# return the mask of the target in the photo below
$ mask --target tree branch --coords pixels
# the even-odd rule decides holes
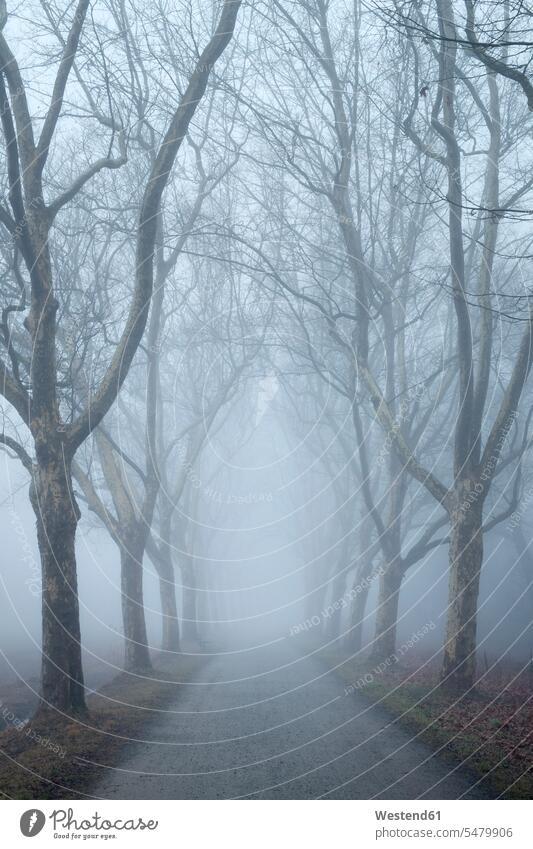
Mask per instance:
[[[33,462],[23,446],[14,439],[2,432],[0,435],[0,443],[11,449],[18,457],[31,476],[33,473]]]
[[[47,159],[50,145],[55,131],[62,107],[65,90],[78,48],[80,35],[83,27],[90,0],[79,0],[61,58],[53,89],[51,103],[44,121],[39,140],[37,145],[35,166],[38,173],[41,174]]]
[[[241,0],[224,0],[222,12],[215,32],[197,62],[179,106],[175,112],[152,167],[143,198],[138,225],[135,284],[130,310],[122,335],[106,373],[97,391],[88,399],[86,409],[68,430],[68,439],[74,452],[101,420],[112,405],[125,379],[144,332],[153,289],[154,267],[154,252],[157,224],[157,216],[163,192],[168,182],[172,168],[192,118],[206,89],[209,77],[214,64],[229,43],[232,37]]]

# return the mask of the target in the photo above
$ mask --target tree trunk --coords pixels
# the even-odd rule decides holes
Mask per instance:
[[[304,609],[304,617],[308,629],[312,627],[316,631],[315,636],[318,637],[321,630],[325,630],[327,623],[324,614],[326,606],[328,591],[328,582],[324,579],[319,587],[317,585],[320,581],[320,577],[326,575],[322,561],[314,563],[316,564],[306,565],[304,572],[304,589],[305,593],[303,605]]]
[[[170,553],[162,551],[160,560],[158,564],[158,573],[159,577],[162,621],[162,641],[161,646],[164,651],[175,652],[179,651],[180,647],[180,641],[179,626],[176,597],[174,568],[172,562]]]
[[[136,539],[134,534],[125,534],[124,538],[126,542],[121,548],[121,581],[122,607],[125,647],[125,670],[133,672],[141,672],[152,668],[148,645],[143,594],[143,558],[144,546]]]
[[[184,553],[183,558],[182,572],[183,580],[183,611],[182,634],[184,639],[191,641],[198,641],[196,578],[191,556]]]
[[[449,582],[449,600],[447,626],[442,673],[442,685],[451,691],[464,694],[473,687],[475,681],[476,665],[476,648],[477,608],[481,570],[483,558],[482,511],[482,496],[472,503],[467,498],[468,492],[475,492],[471,485],[461,486],[456,497],[456,505],[452,511],[449,556],[450,567]]]
[[[352,590],[354,594],[351,604],[352,613],[351,616],[350,628],[347,634],[347,648],[354,653],[360,652],[362,647],[363,626],[366,607],[371,584],[370,579],[372,572],[373,565],[372,558],[366,557],[361,565],[357,570],[355,581]]]
[[[342,602],[345,593],[346,579],[345,561],[343,559],[339,565],[339,571],[334,577],[332,587],[332,597],[329,605],[326,606],[325,627],[325,633],[326,639],[331,640],[338,638],[341,633],[342,610],[343,612]]]
[[[346,646],[348,650],[355,654],[361,651],[363,644],[363,627],[366,608],[371,585],[371,578],[373,571],[375,552],[371,545],[373,519],[366,508],[362,515],[358,545],[359,549],[354,582],[349,596],[350,612],[350,626],[346,634]]]
[[[526,594],[529,604],[529,615],[533,616],[533,569],[532,542],[526,540],[522,527],[518,525],[512,532],[516,552],[519,560],[519,564],[526,584]]]
[[[404,573],[396,563],[389,563],[380,576],[377,613],[376,611],[375,636],[372,651],[372,656],[375,660],[382,661],[393,657],[395,652],[397,624],[400,589]]]
[[[82,667],[75,539],[77,525],[80,513],[72,489],[70,466],[64,454],[59,450],[57,458],[49,455],[46,463],[40,462],[35,466],[30,491],[31,502],[37,519],[37,533],[42,569],[42,690],[38,713],[54,708],[67,716],[86,712],[83,672]]]
[[[350,630],[347,636],[347,643],[351,652],[356,653],[360,652],[362,648],[363,626],[366,607],[369,591],[369,587],[361,587],[358,591],[353,603],[352,612],[351,625]]]

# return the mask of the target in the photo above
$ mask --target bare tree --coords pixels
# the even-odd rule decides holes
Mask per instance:
[[[32,473],[31,498],[36,516],[43,575],[43,654],[41,710],[51,707],[63,712],[85,711],[74,540],[80,512],[72,489],[71,464],[76,451],[109,410],[127,374],[145,329],[153,284],[153,260],[159,206],[175,160],[195,111],[206,89],[212,66],[231,40],[240,3],[236,0],[225,1],[217,28],[198,59],[186,89],[162,139],[144,190],[138,221],[135,274],[128,316],[108,367],[102,379],[85,400],[83,411],[68,422],[60,411],[56,357],[58,301],[54,293],[53,265],[49,245],[50,232],[60,210],[100,171],[120,167],[126,155],[120,126],[111,132],[111,144],[121,147],[117,156],[107,155],[94,162],[55,198],[46,201],[46,165],[61,116],[62,106],[89,6],[89,0],[79,0],[64,44],[46,115],[42,122],[31,114],[27,90],[17,61],[4,34],[9,19],[4,2],[0,8],[0,41],[2,129],[8,165],[9,207],[1,206],[0,221],[14,241],[30,279],[30,307],[25,323],[31,342],[30,384],[26,386],[12,365],[17,354],[10,348],[11,367],[4,362],[0,366],[2,394],[31,431],[35,450],[34,461],[19,446],[16,450]]]

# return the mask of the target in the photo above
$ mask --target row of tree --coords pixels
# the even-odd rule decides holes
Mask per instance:
[[[533,313],[527,280],[531,249],[527,204],[533,188],[529,139],[533,98],[527,70],[530,12],[508,0],[495,22],[492,4],[435,0],[367,6],[338,0],[264,0],[247,9],[227,0],[214,9],[162,2],[152,11],[125,0],[59,6],[42,0],[24,20],[0,3],[0,76],[4,201],[0,206],[2,278],[1,375],[4,423],[0,439],[29,471],[43,576],[43,648],[42,709],[85,710],[75,550],[80,500],[105,527],[120,550],[126,668],[140,671],[150,666],[143,598],[143,562],[149,557],[161,581],[162,646],[171,652],[180,646],[173,554],[178,551],[184,579],[184,619],[193,624],[195,576],[191,561],[191,476],[209,436],[253,375],[269,368],[284,385],[288,431],[316,421],[307,449],[330,479],[335,521],[324,526],[323,558],[306,551],[306,615],[355,586],[346,640],[358,652],[371,575],[380,575],[373,654],[382,659],[394,652],[399,595],[407,571],[445,544],[449,551],[449,598],[441,680],[451,689],[466,692],[476,677],[476,622],[484,536],[516,511],[526,478],[532,407],[525,392],[533,355]],[[327,621],[330,637],[341,637],[340,616]]]

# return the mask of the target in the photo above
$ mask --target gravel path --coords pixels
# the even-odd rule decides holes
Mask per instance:
[[[127,799],[314,798],[360,799],[387,798],[409,799],[486,798],[468,771],[456,768],[434,754],[425,744],[411,740],[409,733],[396,725],[386,712],[371,706],[358,694],[345,695],[343,682],[315,656],[295,659],[286,640],[267,650],[216,655],[207,660],[195,681],[178,687],[174,704],[145,728],[146,743],[131,743],[118,767],[102,769],[102,777],[91,793],[97,797]]]

